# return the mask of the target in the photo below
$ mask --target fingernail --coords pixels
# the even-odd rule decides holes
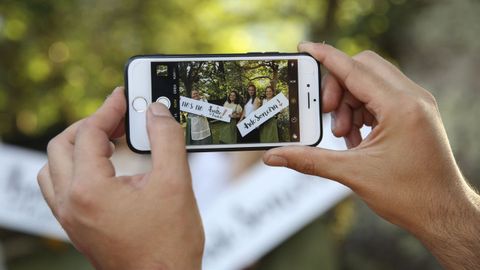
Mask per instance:
[[[335,132],[336,124],[335,118],[335,114],[333,111],[331,114],[331,120],[330,118],[331,124],[331,130],[333,134]]]
[[[311,43],[313,42],[307,41],[302,41],[297,45],[297,49],[299,50],[306,45]]]
[[[113,91],[113,93],[120,91],[122,88],[123,90],[123,86],[117,86]]]
[[[153,115],[158,116],[171,116],[171,115],[168,109],[164,104],[157,102],[153,102],[149,107]]]
[[[112,153],[115,152],[116,147],[114,142],[110,141],[109,143],[111,150]]]
[[[119,91],[123,88],[122,86],[118,86],[112,91],[113,92],[109,94],[105,97],[105,101],[106,100],[114,94]]]
[[[112,92],[109,96],[116,94],[118,92],[122,91],[123,89],[123,87],[121,86],[117,86]]]
[[[344,137],[344,139],[347,149],[351,149],[352,148],[352,144],[348,138],[346,137]]]
[[[280,156],[274,155],[272,155],[268,157],[266,161],[267,164],[273,166],[287,166],[287,160],[284,158]]]

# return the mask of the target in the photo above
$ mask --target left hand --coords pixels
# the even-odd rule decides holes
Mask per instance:
[[[116,176],[114,168],[110,160],[115,147],[109,140],[123,135],[126,106],[123,88],[117,88],[98,111],[91,116],[76,123],[50,141],[48,148],[48,162],[39,173],[38,180],[43,194],[49,206],[77,249],[86,255],[97,269],[200,269],[204,243],[203,229],[191,184],[191,178],[183,138],[183,131],[179,124],[175,121],[166,107],[158,103],[151,104],[147,112],[147,128],[152,150],[152,171],[142,174],[130,176]]]

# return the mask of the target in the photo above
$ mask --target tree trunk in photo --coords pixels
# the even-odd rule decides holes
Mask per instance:
[[[227,94],[228,89],[226,89],[227,84],[225,70],[224,62],[223,61],[219,61],[218,63],[219,83],[219,89],[221,89],[221,93],[219,93],[219,97],[221,98],[225,95]]]
[[[272,75],[270,85],[273,87],[274,91],[275,91],[278,80],[279,74],[279,68],[277,63],[273,62],[271,66],[272,70]]]
[[[185,93],[187,97],[191,97],[191,92],[193,89],[193,84],[198,81],[199,77],[198,76],[199,71],[202,65],[202,63],[195,63],[190,65],[179,68],[179,76],[182,81],[183,81],[185,88],[186,93]]]
[[[240,67],[239,69],[238,78],[238,85],[239,85],[237,90],[241,97],[240,98],[242,105],[246,100],[245,101],[246,93],[242,84],[244,75],[243,68]]]
[[[221,84],[223,84],[224,85],[226,81],[225,71],[224,62],[219,60],[218,65],[219,76],[221,80]]]

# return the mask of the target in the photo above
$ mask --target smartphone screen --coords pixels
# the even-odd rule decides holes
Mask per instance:
[[[152,101],[168,100],[172,114],[184,129],[186,145],[251,144],[289,142],[297,142],[301,141],[300,134],[298,96],[298,59],[289,59],[287,60],[239,60],[217,61],[193,61],[171,62],[151,61],[151,93]]]
[[[160,102],[165,104],[183,129],[187,150],[191,152],[263,149],[288,145],[317,145],[322,138],[320,87],[321,80],[319,63],[310,55],[291,53],[248,53],[246,54],[199,55],[155,55],[137,56],[130,58],[125,67],[126,92],[128,108],[126,120],[127,143],[132,150],[141,153],[147,153],[151,150],[146,127],[146,110],[151,102]]]

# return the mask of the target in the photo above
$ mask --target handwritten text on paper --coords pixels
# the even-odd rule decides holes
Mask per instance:
[[[186,112],[222,121],[226,122],[230,122],[230,116],[232,113],[232,109],[220,106],[203,101],[193,99],[182,96],[180,98],[180,110]]]
[[[279,93],[274,97],[259,108],[253,112],[248,115],[245,119],[241,121],[237,124],[237,128],[238,128],[242,137],[243,137],[256,128],[268,120],[273,117],[287,107],[288,107],[289,103],[288,99],[282,94],[284,93]]]

